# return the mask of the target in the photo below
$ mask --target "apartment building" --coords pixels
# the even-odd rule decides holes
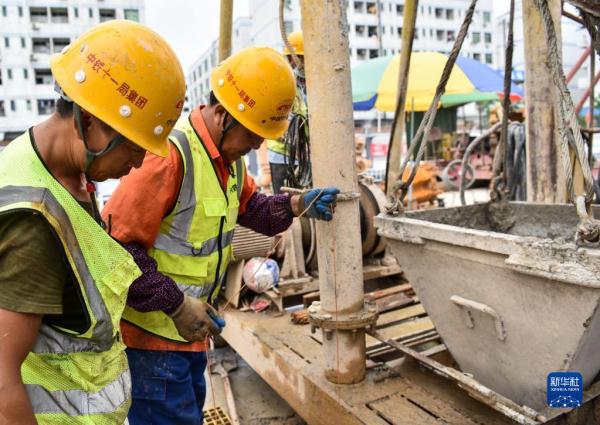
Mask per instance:
[[[92,26],[113,19],[127,19],[144,23],[145,19],[144,0],[0,0],[0,141],[6,142],[15,138],[30,126],[39,122],[52,113],[56,97],[49,63],[51,55],[59,52],[80,34]]]
[[[404,0],[349,0],[347,13],[349,29],[349,53],[352,66],[362,61],[378,57],[397,54],[400,50],[403,22]],[[470,2],[466,0],[420,0],[413,51],[436,51],[449,54]],[[249,0],[249,18],[240,18],[234,25],[233,39],[238,43],[234,50],[249,44],[270,46],[278,50],[283,49],[279,21],[279,0]],[[495,40],[493,16],[493,0],[480,0],[466,40],[461,54],[496,67],[495,52]],[[206,100],[210,89],[207,77],[216,62],[216,50],[219,44],[215,40],[210,47],[189,70],[188,91],[188,98]],[[288,0],[284,13],[284,25],[288,33],[301,30],[301,18],[299,0]],[[366,121],[387,116],[372,111],[355,112],[356,120]],[[235,37],[238,32],[243,35]],[[243,23],[243,31],[239,28]]]

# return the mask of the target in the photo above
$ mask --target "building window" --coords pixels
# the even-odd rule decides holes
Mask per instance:
[[[35,81],[36,85],[45,85],[52,84],[53,78],[50,69],[36,69],[34,70],[35,76]]]
[[[27,99],[29,100],[26,100],[26,107],[27,111],[31,111],[32,109],[32,104],[31,100]]]
[[[5,102],[2,100],[0,100],[0,117],[5,117],[6,115],[5,106]]]
[[[436,39],[439,41],[443,41],[445,36],[445,31],[443,30],[436,30]]]
[[[485,56],[485,60],[486,64],[487,64],[491,65],[493,61],[492,54],[490,53],[486,53]]]
[[[449,20],[454,20],[454,10],[452,9],[446,9],[445,13],[446,15],[446,19]]]
[[[23,75],[24,79],[28,79],[29,73],[28,75],[28,70],[29,69],[25,68],[23,70]]]
[[[50,43],[50,39],[48,38],[33,38],[32,41],[32,50],[34,53],[49,54],[51,51]]]
[[[481,36],[479,32],[474,32],[473,31],[471,40],[472,44],[477,44],[480,42],[481,38]]]
[[[73,10],[74,12],[74,17],[77,18],[79,17],[78,8],[76,7],[75,6]]]
[[[382,34],[385,35],[386,33],[386,27],[384,26],[382,26]]]
[[[397,4],[396,7],[396,14],[398,15],[402,15],[403,13],[403,4]]]
[[[451,30],[447,31],[447,41],[449,42],[453,42],[455,39],[455,32]]]
[[[377,30],[377,26],[368,26],[368,37],[377,37],[378,34]]]
[[[4,43],[6,48],[9,48],[10,46],[10,41],[8,37],[4,37]]]
[[[38,99],[37,102],[38,115],[48,115],[53,113],[55,104],[55,100],[53,99]]]
[[[444,16],[444,9],[442,8],[435,8],[435,18],[440,19],[442,19]]]
[[[67,38],[54,38],[53,40],[52,38],[53,49],[53,53],[60,53],[65,47],[69,45],[71,39]]]
[[[11,111],[15,112],[16,110],[16,104],[15,100],[10,100],[10,107]]]
[[[484,23],[490,23],[491,21],[491,13],[488,11],[484,11],[483,14],[483,19]]]
[[[378,49],[369,49],[369,58],[371,59],[379,57],[379,53]]]
[[[358,37],[363,37],[365,34],[365,26],[363,25],[356,25],[355,28],[355,32]]]
[[[48,21],[48,12],[47,8],[43,7],[31,7],[30,6],[29,11],[31,22],[36,23],[47,23]]]
[[[7,77],[10,81],[13,78],[12,69],[7,69]]]
[[[485,43],[491,43],[492,41],[492,34],[487,32],[485,34],[484,32],[484,37]]]
[[[396,31],[397,33],[397,35],[400,39],[402,35],[402,27],[397,27]]]
[[[367,58],[367,54],[366,49],[359,49],[361,48],[357,49],[357,59],[360,60],[364,60]]]
[[[355,1],[353,5],[354,7],[354,13],[364,13],[364,2],[360,1]]]
[[[51,20],[52,23],[67,23],[69,22],[68,17],[68,9],[66,8],[50,8],[50,12]]]
[[[22,6],[18,6],[18,15],[19,17],[23,17],[23,8]]]
[[[124,12],[124,18],[127,20],[138,22],[139,22],[139,10],[137,9],[125,9]]]
[[[366,5],[367,13],[370,14],[377,14],[377,7],[376,3],[371,2],[367,2]]]
[[[90,8],[88,10],[88,15],[91,20],[93,17],[93,10],[94,9]]]
[[[26,41],[24,37],[22,37],[20,38],[21,44],[21,48],[26,48]]]
[[[7,6],[2,6],[2,16],[5,17],[7,16]]]
[[[110,20],[114,20],[116,17],[116,13],[115,9],[99,9],[100,21],[101,22],[109,21]]]
[[[473,59],[478,60],[476,61],[481,61],[481,54],[479,53],[474,53],[473,55]]]

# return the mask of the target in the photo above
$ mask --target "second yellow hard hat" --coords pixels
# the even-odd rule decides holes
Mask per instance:
[[[254,133],[266,139],[277,139],[284,134],[288,126],[288,116],[296,93],[296,84],[292,69],[285,57],[274,49],[267,47],[249,47],[238,52],[225,60],[214,69],[211,75],[211,87],[215,96],[223,107],[243,126]]]

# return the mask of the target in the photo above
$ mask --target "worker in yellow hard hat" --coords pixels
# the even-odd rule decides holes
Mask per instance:
[[[296,94],[292,106],[291,123],[288,133],[279,138],[268,140],[267,145],[268,153],[269,169],[262,172],[270,172],[270,183],[272,184],[274,193],[280,193],[280,188],[287,185],[304,187],[309,186],[311,182],[310,167],[305,164],[299,164],[304,155],[304,161],[308,161],[309,154],[308,139],[308,113],[306,101],[306,85],[303,71],[304,67],[304,46],[303,35],[301,31],[290,33],[288,39],[289,46],[294,52],[299,63],[293,59],[292,54],[287,45],[284,48],[284,53],[293,69],[296,79]],[[298,174],[299,168],[307,169],[305,173],[299,172],[304,175],[294,179],[294,174]],[[290,149],[293,145],[294,157],[290,159]],[[268,178],[265,183],[269,182]]]
[[[131,380],[123,345],[120,339],[119,324],[130,285],[141,273],[133,258],[105,232],[95,203],[93,182],[120,177],[140,166],[146,151],[165,156],[169,151],[167,137],[180,115],[185,93],[184,75],[175,54],[161,37],[142,25],[127,21],[112,21],[97,26],[84,33],[51,60],[51,69],[60,95],[54,114],[10,143],[0,155],[0,424],[123,424],[130,405]]]
[[[127,307],[121,328],[130,364],[134,391],[129,420],[131,424],[201,424],[205,390],[204,373],[206,362],[207,341],[193,343],[182,337],[173,321],[182,307],[191,304],[213,304],[218,295],[228,264],[232,257],[232,237],[237,223],[266,235],[274,235],[287,229],[295,216],[307,209],[306,216],[331,221],[338,189],[313,189],[302,195],[278,195],[270,197],[257,192],[255,182],[246,172],[244,154],[260,147],[265,138],[278,138],[285,132],[296,89],[293,71],[284,57],[275,50],[265,47],[249,47],[226,59],[212,71],[210,102],[194,109],[190,115],[180,119],[171,134],[168,158],[147,155],[142,166],[123,179],[103,211],[104,220],[111,222],[111,235],[126,245],[138,262],[147,264],[140,280],[146,285],[157,285],[156,292],[160,294],[161,312],[143,313]],[[220,328],[226,325],[219,316],[213,314],[214,326]]]

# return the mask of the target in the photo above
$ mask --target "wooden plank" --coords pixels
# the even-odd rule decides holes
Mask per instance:
[[[303,295],[302,298],[304,307],[307,308],[315,301],[319,301],[320,299],[320,293],[319,291],[315,291]]]
[[[398,293],[386,297],[375,300],[379,312],[382,313],[415,303],[414,300],[403,293]]]
[[[402,284],[381,290],[375,291],[365,294],[365,298],[370,300],[374,300],[382,298],[391,295],[412,290],[412,286],[409,284]]]
[[[438,417],[440,422],[453,424],[468,425],[478,425],[477,423],[460,413],[452,407],[452,405],[435,397],[423,388],[416,385],[408,387],[406,391],[401,395],[414,404]]]
[[[313,292],[319,289],[319,284],[318,279],[313,279],[311,276],[295,279],[291,281],[280,281],[278,289],[282,297],[304,294],[309,292]]]
[[[391,424],[434,425],[440,425],[436,417],[421,409],[415,409],[413,404],[399,393],[390,396],[384,399],[369,403],[368,407],[374,410],[382,417]]]
[[[402,324],[381,329],[379,332],[381,335],[385,335],[385,338],[389,338],[398,339],[407,336],[434,329],[434,326],[429,317],[423,317],[411,321],[400,323]],[[367,349],[380,345],[381,345],[381,342],[372,337],[367,335],[366,339],[367,345]]]
[[[370,280],[402,273],[401,267],[397,264],[389,266],[376,265],[369,265],[363,266],[363,280]]]
[[[379,318],[377,322],[377,328],[385,327],[393,323],[398,322],[414,317],[426,314],[424,307],[420,304],[417,304],[380,314]]]

